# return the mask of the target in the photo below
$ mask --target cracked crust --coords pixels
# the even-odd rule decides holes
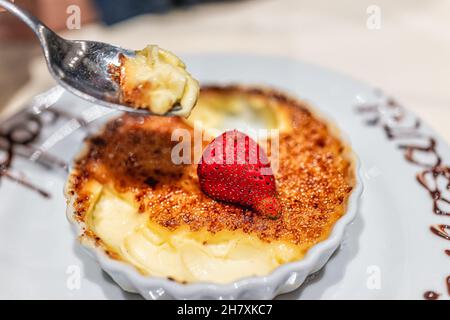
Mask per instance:
[[[134,204],[142,214],[148,215],[151,220],[171,230],[186,226],[192,231],[205,230],[214,233],[223,230],[238,230],[256,235],[264,241],[284,241],[298,245],[306,250],[327,237],[334,224],[345,212],[347,201],[355,182],[355,174],[351,151],[337,136],[334,129],[312,113],[305,104],[274,90],[257,88],[246,88],[237,86],[219,87],[203,87],[200,97],[221,98],[233,95],[262,99],[275,108],[276,112],[284,115],[284,129],[280,131],[279,169],[276,173],[277,188],[283,215],[278,220],[269,220],[245,208],[212,200],[200,190],[196,173],[196,164],[186,165],[175,165],[171,160],[171,150],[178,141],[170,141],[173,129],[182,128],[192,132],[193,128],[179,117],[146,117],[127,114],[109,122],[103,131],[87,140],[85,152],[77,159],[66,188],[67,198],[73,206],[75,219],[82,223],[94,202],[90,186],[92,180],[108,187],[121,197]],[[91,231],[85,236],[95,238]],[[205,140],[203,148],[207,145]]]

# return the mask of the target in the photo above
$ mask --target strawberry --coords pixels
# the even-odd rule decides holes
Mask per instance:
[[[281,210],[276,194],[276,188],[275,179],[267,156],[264,150],[251,138],[247,135],[234,129],[233,131],[228,131],[217,137],[205,148],[198,166],[197,171],[201,188],[203,192],[213,199],[248,207],[269,218],[275,219],[279,217]]]

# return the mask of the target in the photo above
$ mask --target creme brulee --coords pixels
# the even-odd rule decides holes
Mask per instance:
[[[301,259],[310,248],[327,237],[334,224],[345,212],[348,198],[354,184],[354,169],[350,150],[325,123],[314,115],[300,102],[274,91],[236,87],[211,87],[202,90],[199,102],[192,115],[187,121],[177,117],[146,117],[127,115],[109,122],[103,131],[87,140],[85,150],[76,161],[66,186],[69,217],[82,225],[85,231],[81,239],[85,244],[101,248],[112,258],[130,264],[144,275],[164,277],[185,283],[201,282],[228,283],[244,277],[266,275],[281,265]],[[208,116],[217,125],[234,111],[237,116],[243,112],[254,118],[254,112],[261,112],[263,126],[279,129],[279,168],[275,175],[282,216],[275,220],[267,219],[245,208],[213,200],[200,191],[195,164],[174,164],[171,160],[171,152],[177,141],[171,141],[171,133],[179,128],[193,132],[192,121],[203,122],[202,126],[208,127]],[[210,142],[204,140],[204,147]]]

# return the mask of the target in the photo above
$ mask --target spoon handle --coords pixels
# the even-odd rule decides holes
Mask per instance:
[[[30,13],[7,0],[0,0],[0,7],[2,7],[8,11],[13,14],[29,26],[35,33],[42,42],[45,38],[43,33],[51,30],[46,26],[38,19]]]

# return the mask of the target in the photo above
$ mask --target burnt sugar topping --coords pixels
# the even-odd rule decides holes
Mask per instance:
[[[136,206],[140,212],[153,222],[169,230],[185,227],[192,231],[206,230],[212,233],[238,230],[255,235],[263,241],[285,241],[307,248],[325,238],[336,221],[345,211],[347,201],[355,180],[352,162],[348,155],[348,147],[333,134],[327,124],[312,114],[303,103],[271,90],[230,87],[207,87],[202,89],[201,97],[214,97],[220,99],[231,94],[249,97],[259,97],[276,104],[277,110],[289,119],[289,129],[280,131],[279,142],[279,168],[275,173],[278,195],[283,214],[279,219],[270,220],[244,207],[213,200],[201,191],[196,171],[197,164],[174,164],[171,158],[172,149],[178,142],[171,139],[174,129],[184,129],[193,134],[193,128],[180,118],[124,115],[108,123],[101,133],[88,139],[85,153],[76,161],[68,193],[76,198],[74,205],[77,219],[83,220],[92,204],[92,198],[88,186],[92,179],[110,187]],[[203,144],[203,149],[210,141],[206,140]]]
[[[203,88],[198,102],[189,118],[124,115],[107,123],[100,133],[87,139],[85,148],[76,161],[66,185],[69,218],[81,227],[80,241],[86,246],[99,248],[110,257],[130,264],[142,274],[172,279],[180,283],[201,282],[228,283],[244,277],[267,275],[281,265],[302,259],[310,247],[328,237],[334,224],[346,211],[347,203],[355,182],[355,166],[353,153],[340,139],[333,127],[313,114],[306,105],[273,90],[230,86]],[[223,129],[229,115],[243,122],[258,116],[269,130],[262,148],[272,165],[267,167],[262,160],[252,169],[248,167],[233,171],[234,181],[223,170],[220,178],[212,184],[214,165],[198,174],[198,163],[205,151],[213,157],[215,152],[207,148],[218,134],[212,134],[215,128]],[[259,152],[257,146],[250,147],[250,137],[245,134],[230,135],[230,151],[236,150],[233,144],[242,135],[248,143],[248,155]],[[255,179],[269,185],[264,189],[254,190],[245,184],[252,182],[254,186],[262,186]],[[274,169],[264,180],[254,170]],[[240,176],[249,180],[243,183],[235,183]],[[220,190],[228,192],[226,197],[219,197]],[[199,177],[205,178],[202,189]]]

